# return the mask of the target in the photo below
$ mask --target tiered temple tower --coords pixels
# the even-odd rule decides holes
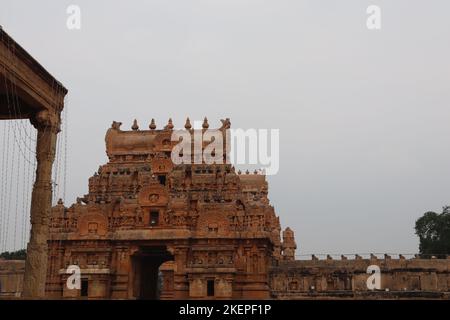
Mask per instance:
[[[295,245],[293,232],[288,228],[283,234],[284,242],[280,240],[280,222],[268,200],[268,185],[264,175],[256,173],[237,174],[232,164],[174,164],[171,159],[172,150],[177,143],[171,139],[174,128],[171,119],[162,130],[157,130],[153,119],[148,130],[141,130],[135,120],[131,131],[121,131],[121,123],[114,122],[106,134],[106,150],[109,160],[89,180],[89,193],[68,208],[61,202],[52,209],[49,248],[49,266],[47,276],[47,294],[52,297],[73,297],[135,299],[144,298],[183,299],[253,299],[270,298],[269,269],[279,261],[294,259]],[[81,288],[77,290],[67,288],[67,269],[72,264],[81,268]],[[228,118],[218,130],[224,133],[231,127]],[[186,132],[195,135],[188,118],[185,127]],[[201,132],[208,130],[209,124],[205,118]],[[226,155],[227,145],[225,141],[224,148]]]

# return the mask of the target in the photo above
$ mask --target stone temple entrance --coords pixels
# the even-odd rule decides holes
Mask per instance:
[[[139,251],[132,256],[132,265],[134,280],[134,296],[138,299],[153,300],[160,299],[162,288],[162,274],[159,269],[163,263],[174,259],[172,255],[168,252],[164,246],[159,246],[155,247],[149,246],[151,247],[141,247]]]
[[[105,137],[108,162],[100,167],[89,180],[89,193],[77,199],[75,204],[67,206],[61,201],[53,208],[50,221],[49,266],[46,290],[49,297],[76,298],[82,296],[79,291],[70,292],[65,285],[68,276],[64,269],[73,264],[78,265],[88,284],[87,299],[232,299],[266,299],[270,298],[269,273],[271,266],[282,260],[293,260],[296,246],[293,233],[289,228],[284,232],[282,242],[280,221],[268,199],[268,184],[264,174],[257,172],[243,174],[228,163],[174,164],[170,156],[178,141],[171,141],[174,126],[171,119],[160,131],[153,120],[148,126],[149,130],[141,129],[135,120],[130,131],[120,129],[121,122],[113,122]],[[201,131],[195,131],[187,118],[183,135],[203,134],[210,126],[205,118]],[[215,132],[224,136],[231,124],[226,118]],[[162,288],[158,291],[158,271],[162,274]],[[228,151],[225,141],[223,155]]]

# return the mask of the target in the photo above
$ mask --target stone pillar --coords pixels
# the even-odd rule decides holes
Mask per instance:
[[[295,251],[297,247],[295,242],[294,233],[288,226],[283,233],[283,241],[282,245],[283,255],[283,260],[292,261],[296,260],[295,259]]]
[[[33,187],[30,213],[31,217],[31,227],[30,238],[27,247],[27,257],[25,267],[24,283],[22,296],[26,298],[43,298],[45,295],[45,288],[48,256],[48,247],[47,242],[49,234],[49,217],[51,208],[52,194],[52,167],[55,156],[56,148],[57,134],[59,130],[60,119],[59,114],[52,114],[47,111],[40,111],[31,121],[37,130],[36,155],[37,162],[36,175],[36,179]]]

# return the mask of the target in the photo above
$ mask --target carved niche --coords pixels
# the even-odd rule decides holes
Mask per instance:
[[[171,171],[173,167],[173,163],[170,158],[163,156],[156,156],[153,160],[151,165],[152,167],[152,171],[154,174],[158,174],[163,173],[165,174]]]
[[[170,152],[174,146],[179,142],[177,141],[171,141],[171,138],[172,132],[168,131],[166,132],[162,132],[158,133],[153,142],[154,148],[156,150],[161,151],[165,151]]]
[[[165,187],[159,184],[152,184],[141,189],[138,196],[139,205],[143,207],[156,206],[166,206],[168,202],[168,196]]]
[[[203,212],[199,214],[197,224],[197,231],[199,235],[210,236],[221,236],[229,234],[229,221],[225,213],[221,212]]]
[[[97,211],[92,211],[85,214],[80,215],[78,223],[78,233],[82,236],[92,235],[93,236],[105,236],[107,232],[107,219],[104,215]]]

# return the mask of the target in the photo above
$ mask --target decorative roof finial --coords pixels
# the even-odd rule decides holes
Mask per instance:
[[[149,128],[152,130],[155,130],[156,128],[156,126],[154,118],[152,118],[151,121],[150,126],[149,124]]]
[[[133,129],[131,130],[137,131],[139,128],[139,126],[136,119],[134,119],[133,124],[131,128]]]
[[[172,130],[174,127],[172,120],[172,118],[169,118],[168,123],[166,126],[166,129]]]
[[[202,125],[203,129],[208,129],[209,127],[208,121],[207,117],[205,117]]]
[[[185,125],[185,128],[188,130],[192,128],[192,125],[191,125],[189,117],[187,117]]]

